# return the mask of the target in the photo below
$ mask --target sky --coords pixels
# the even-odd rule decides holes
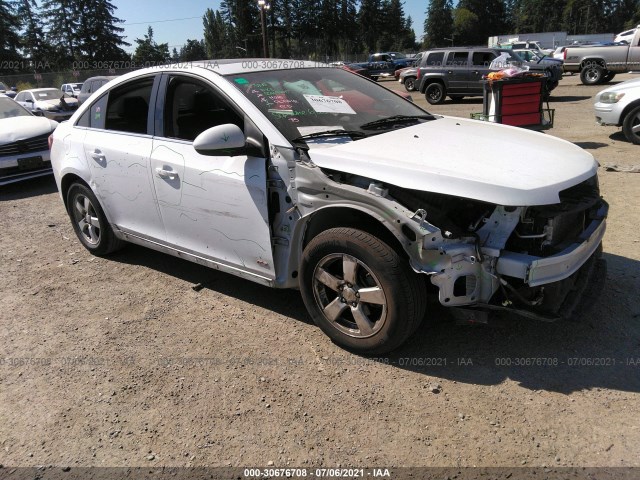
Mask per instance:
[[[143,38],[149,25],[154,29],[154,38],[157,43],[168,43],[170,52],[174,47],[178,50],[183,46],[187,39],[202,39],[203,33],[202,17],[207,8],[219,9],[220,1],[190,0],[112,0],[117,9],[114,15],[125,21],[121,26],[125,29],[126,41],[132,45],[124,49],[130,53],[135,50],[135,38]],[[405,0],[404,5],[405,15],[412,16],[414,29],[418,40],[422,37],[425,14],[428,4],[428,0]]]

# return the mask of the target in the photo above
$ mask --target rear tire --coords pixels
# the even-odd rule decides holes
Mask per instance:
[[[605,75],[605,70],[598,64],[593,63],[586,66],[581,70],[580,75],[581,82],[585,85],[596,85],[602,83]]]
[[[440,83],[432,83],[428,84],[425,90],[425,97],[428,103],[432,105],[436,105],[441,104],[445,101],[446,93],[444,86]]]
[[[627,139],[631,142],[637,145],[640,145],[640,105],[629,112],[626,116],[623,123],[623,131]]]
[[[406,90],[410,92],[416,90],[416,78],[414,77],[406,77],[404,81],[404,85]]]
[[[426,291],[423,279],[410,268],[408,261],[379,239],[363,231],[350,228],[333,228],[320,233],[305,247],[301,268],[300,284],[302,296],[308,311],[316,324],[337,344],[347,349],[364,354],[379,354],[386,353],[400,346],[418,327],[425,313],[426,301]]]
[[[602,83],[607,83],[611,81],[616,75],[616,72],[613,72],[609,71],[604,75]]]
[[[107,255],[117,250],[125,243],[116,237],[95,195],[88,187],[81,183],[73,183],[69,189],[67,195],[67,210],[77,237],[86,249],[94,255],[99,256]]]

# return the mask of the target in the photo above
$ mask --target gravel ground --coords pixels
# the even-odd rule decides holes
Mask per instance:
[[[547,324],[512,317],[481,327],[457,326],[441,308],[431,307],[430,318],[407,344],[391,356],[371,360],[350,354],[333,345],[309,319],[297,291],[277,291],[133,245],[106,259],[91,257],[76,240],[51,177],[0,190],[0,464],[7,466],[326,466],[640,466],[640,395],[640,245],[637,228],[640,223],[640,175],[601,171],[601,190],[612,207],[604,247],[608,268],[606,287],[591,311],[575,321]],[[628,143],[617,128],[595,125],[591,99],[601,87],[583,87],[576,76],[566,76],[555,91],[550,105],[556,109],[556,125],[548,134],[567,139],[590,151],[601,163],[640,164],[640,147]],[[464,116],[483,110],[480,98],[427,108],[434,113]],[[515,365],[520,359],[536,359],[533,365]],[[400,91],[401,85],[387,80],[384,85]],[[423,97],[414,91],[416,102],[426,105]],[[518,152],[496,152],[516,156]]]

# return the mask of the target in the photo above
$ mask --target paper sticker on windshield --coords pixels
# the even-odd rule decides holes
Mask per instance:
[[[304,96],[311,106],[316,112],[323,113],[357,114],[349,105],[346,101],[339,97],[315,95],[311,95],[305,94]]]

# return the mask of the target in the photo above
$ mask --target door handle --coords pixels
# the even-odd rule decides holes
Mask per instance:
[[[106,160],[104,155],[99,149],[95,149],[91,154],[91,158],[96,161],[99,162]]]
[[[176,171],[170,170],[166,170],[162,168],[159,167],[155,169],[157,176],[164,179],[168,179],[172,180],[178,177],[178,173]]]

